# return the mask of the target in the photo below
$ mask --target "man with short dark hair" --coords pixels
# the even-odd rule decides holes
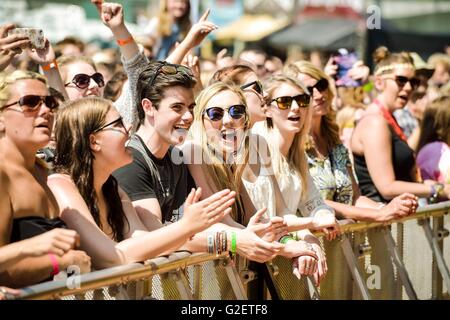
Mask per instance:
[[[174,146],[184,141],[193,119],[192,110],[195,106],[193,89],[196,82],[190,70],[184,66],[160,62],[150,62],[147,67],[140,72],[137,84],[137,99],[136,106],[139,122],[138,130],[132,135],[130,145],[134,158],[132,163],[116,171],[114,175],[131,199],[144,224],[154,226],[154,217],[163,222],[172,220],[173,213],[181,207],[185,200],[190,189],[187,169],[181,160],[181,151]]]

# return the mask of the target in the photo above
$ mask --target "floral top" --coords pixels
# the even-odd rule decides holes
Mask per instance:
[[[320,159],[315,156],[313,152],[307,151],[309,169],[310,173],[313,178],[315,184],[324,199],[330,200],[344,204],[351,205],[353,201],[353,191],[351,178],[348,173],[348,168],[351,168],[351,164],[348,151],[342,144],[338,144],[325,159]]]

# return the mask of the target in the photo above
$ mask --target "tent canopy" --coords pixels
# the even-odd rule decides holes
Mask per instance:
[[[356,49],[358,39],[356,31],[358,25],[357,21],[338,18],[329,19],[317,18],[304,20],[297,24],[293,24],[287,28],[269,36],[268,39],[269,44],[275,47],[286,47],[290,45],[299,45],[306,49],[319,49],[336,50],[343,47]]]
[[[215,34],[216,40],[238,40],[246,42],[257,41],[271,34],[276,31],[286,27],[289,23],[287,19],[275,19],[268,15],[243,15],[242,17],[230,24],[222,28],[219,28]]]

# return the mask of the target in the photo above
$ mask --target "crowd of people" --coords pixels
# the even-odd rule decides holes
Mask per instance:
[[[346,268],[343,256],[333,265],[328,265],[326,257],[340,252],[334,239],[340,235],[339,219],[387,222],[416,213],[419,197],[431,203],[450,198],[450,56],[442,52],[431,56],[427,65],[416,53],[392,53],[382,46],[374,52],[374,74],[359,60],[348,73],[360,86],[337,86],[336,79],[339,69],[333,55],[324,66],[308,61],[283,60],[249,48],[233,58],[220,51],[215,60],[198,58],[192,52],[217,26],[208,21],[209,9],[195,24],[189,20],[190,4],[188,0],[162,0],[160,15],[149,23],[147,42],[138,43],[124,24],[124,8],[119,4],[92,0],[103,22],[111,31],[118,48],[93,51],[74,37],[52,44],[46,39],[44,49],[33,48],[27,36],[7,35],[16,26],[9,24],[0,27],[0,283],[0,299],[19,294],[18,288],[46,281],[70,266],[78,266],[81,273],[149,259],[179,250],[217,254],[227,252],[261,264],[281,255],[292,260],[292,271],[297,277],[312,276],[316,285],[327,292],[327,298],[352,298],[350,293],[332,283],[335,270]],[[319,230],[325,234],[323,242],[312,233]],[[372,92],[361,89],[365,83],[373,83]]]

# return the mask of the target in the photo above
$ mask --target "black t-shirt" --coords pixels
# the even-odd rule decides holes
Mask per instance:
[[[113,174],[118,181],[121,187],[128,195],[132,201],[155,198],[159,201],[162,214],[162,222],[178,220],[178,210],[184,202],[190,189],[195,186],[191,184],[193,180],[189,174],[186,166],[182,161],[182,152],[177,148],[171,147],[163,159],[156,159],[139,136],[135,135],[132,137],[142,145],[146,153],[150,160],[155,166],[159,174],[155,174],[149,167],[142,153],[134,148],[130,147],[134,158],[133,162],[115,171]]]

